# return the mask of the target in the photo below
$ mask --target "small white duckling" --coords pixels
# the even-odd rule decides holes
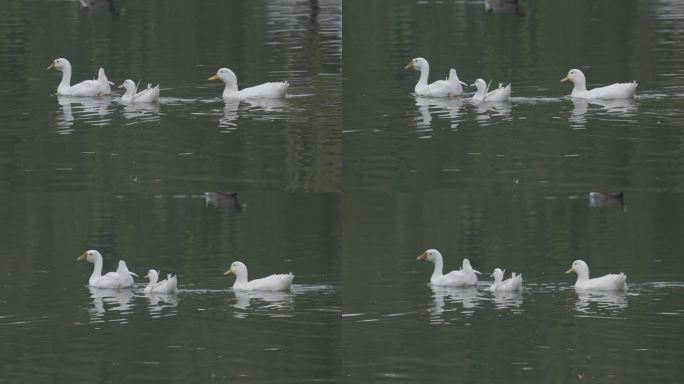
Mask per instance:
[[[514,271],[511,278],[504,280],[503,279],[505,272],[505,270],[502,271],[500,268],[495,268],[493,272],[490,276],[494,277],[494,283],[487,289],[491,292],[500,291],[522,291],[522,274],[516,274]]]
[[[511,84],[507,84],[504,88],[502,83],[500,83],[498,88],[488,93],[489,85],[482,79],[478,79],[470,86],[475,86],[477,90],[472,99],[474,103],[485,102],[499,102],[506,101],[510,100],[511,90]]]
[[[144,290],[145,293],[174,294],[178,292],[177,283],[177,277],[171,274],[167,274],[167,279],[158,281],[159,271],[152,269],[150,269],[145,277],[149,279],[149,283]]]
[[[152,87],[149,83],[147,89],[137,92],[137,86],[132,80],[128,79],[121,84],[118,88],[125,88],[125,92],[121,98],[121,103],[127,104],[128,103],[149,103],[158,102],[159,98],[159,85]]]

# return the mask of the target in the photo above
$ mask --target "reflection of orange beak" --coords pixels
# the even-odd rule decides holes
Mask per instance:
[[[77,259],[77,261],[85,261],[87,260],[86,256],[87,258],[87,252],[85,252],[81,254]]]
[[[52,64],[51,62],[47,68],[47,70],[49,70],[55,68],[54,61]]]
[[[417,257],[417,260],[421,261],[426,260],[427,256],[427,254],[428,253],[424,252],[422,254]]]
[[[561,84],[563,82],[569,81],[569,79],[566,75],[564,78],[560,80]]]
[[[214,74],[214,75],[208,78],[208,80],[217,80],[218,78],[217,74]]]
[[[409,62],[405,67],[405,71],[406,70],[410,69],[414,67],[413,61]]]

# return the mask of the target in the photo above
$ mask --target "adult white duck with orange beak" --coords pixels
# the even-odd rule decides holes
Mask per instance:
[[[107,79],[103,68],[100,68],[98,72],[98,78],[95,80],[86,80],[74,85],[70,85],[72,71],[70,62],[64,58],[59,58],[54,60],[47,68],[47,70],[54,69],[58,70],[62,72],[62,79],[57,89],[58,95],[65,96],[88,97],[94,97],[108,95],[111,93],[110,84],[114,84]]]
[[[242,100],[246,99],[285,98],[289,85],[288,81],[280,82],[268,82],[259,85],[238,90],[237,78],[234,72],[227,68],[220,68],[214,75],[208,78],[208,80],[220,80],[224,82],[225,86],[222,95],[223,99],[237,99]]]
[[[633,98],[638,84],[634,81],[630,83],[617,83],[610,85],[589,90],[586,87],[586,78],[582,71],[578,69],[571,69],[566,76],[559,82],[564,82],[569,81],[573,83],[573,89],[570,96],[574,98],[585,99],[624,99]]]
[[[102,276],[103,262],[103,256],[96,250],[89,250],[81,254],[77,259],[77,261],[87,261],[94,264],[94,268],[89,280],[89,286],[96,288],[106,288],[113,289],[128,288],[132,286],[134,282],[132,276],[138,276],[138,275],[128,270],[126,263],[122,260],[120,260],[117,270],[114,272],[109,272]]]
[[[232,289],[263,291],[280,291],[289,289],[293,280],[294,276],[292,273],[284,274],[275,274],[262,278],[248,281],[248,274],[246,265],[240,261],[236,261],[231,264],[230,269],[225,272],[224,275],[228,275],[232,274],[236,276],[236,279]]]
[[[473,269],[468,259],[464,257],[461,270],[453,271],[443,275],[443,258],[440,252],[435,249],[428,249],[418,256],[416,260],[425,261],[431,261],[434,265],[434,269],[430,279],[430,284],[438,286],[467,287],[476,285],[478,281],[477,274],[481,273]]]
[[[429,65],[426,59],[419,57],[411,60],[405,67],[406,70],[410,69],[414,69],[420,72],[420,77],[414,89],[416,95],[430,97],[452,97],[457,96],[463,93],[463,90],[462,86],[467,84],[459,80],[455,69],[451,68],[447,80],[438,80],[428,85],[429,69]]]
[[[567,274],[573,272],[577,273],[577,279],[574,287],[579,290],[600,291],[623,291],[627,288],[626,283],[626,276],[624,273],[614,274],[610,274],[596,278],[589,278],[589,269],[587,263],[581,260],[575,260],[570,268],[565,273]]]

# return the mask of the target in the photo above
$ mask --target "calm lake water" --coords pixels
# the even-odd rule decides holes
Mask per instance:
[[[343,306],[343,376],[346,382],[535,383],[612,382],[616,383],[681,382],[684,353],[684,280],[683,243],[684,153],[682,149],[684,78],[684,7],[676,1],[523,1],[517,9],[486,11],[484,2],[380,0],[344,3],[343,105]],[[470,100],[475,88],[467,87],[465,97],[448,100],[412,96],[419,72],[403,68],[413,57],[425,57],[430,63],[430,81],[445,78],[452,66],[469,85],[477,78],[512,83],[512,101],[504,104],[474,105]],[[433,266],[415,259],[427,247],[443,251],[446,271],[458,269],[465,256],[483,273],[478,289],[431,289],[427,284]],[[568,98],[572,86],[558,82],[573,67],[585,71],[589,87],[638,79],[637,98],[624,102],[575,102]],[[578,296],[573,290],[574,277],[563,273],[576,258],[588,261],[592,275],[626,272],[630,290],[625,294]],[[495,266],[523,274],[525,290],[519,295],[494,295],[484,291]],[[615,202],[597,207],[590,206],[589,191],[624,191],[625,209]]]
[[[0,382],[14,383],[232,382],[275,383],[330,382],[338,377],[341,311],[340,198],[336,193],[341,186],[341,1],[196,2],[188,0],[114,1],[114,12],[106,5],[83,10],[77,1],[12,1],[1,1],[0,8],[0,203],[0,361]],[[55,57],[68,57],[73,67],[73,82],[94,77],[100,65],[117,86],[127,79],[162,84],[159,106],[128,107],[119,103],[120,89],[107,99],[69,99],[55,96],[61,74],[45,68]],[[132,291],[89,290],[86,286],[93,265],[76,262],[77,255],[90,248],[102,251],[105,271],[114,270],[118,259],[126,260],[130,269],[143,277],[151,267],[178,274],[180,291],[176,297],[146,297],[142,291],[146,279],[140,278]],[[282,80],[290,81],[290,99],[274,102],[224,102],[220,97],[224,84],[206,80],[222,66],[234,69],[242,86]],[[296,275],[291,292],[244,295],[230,288],[234,279],[222,275],[233,260],[244,260],[252,278],[291,271]],[[204,200],[206,191],[238,191],[238,199]]]
[[[684,357],[684,236],[684,108],[684,8],[676,1],[523,1],[513,9],[494,2],[456,1],[375,0],[263,1],[118,0],[85,9],[76,1],[6,1],[0,3],[0,341],[0,382],[239,382],[460,383],[680,382]],[[108,99],[69,99],[55,96],[61,74],[44,69],[57,56],[71,60],[74,81],[93,78],[101,65],[117,86],[125,79],[162,85],[159,106],[122,106],[119,89]],[[474,106],[470,86],[460,99],[425,99],[412,94],[419,73],[403,69],[410,59],[423,56],[431,63],[430,81],[444,78],[453,66],[463,81],[512,82],[511,103]],[[178,296],[146,297],[142,277],[130,291],[93,290],[85,286],[93,266],[75,260],[86,249],[101,250],[107,272],[122,258],[141,277],[151,268],[179,275]],[[281,101],[223,102],[222,84],[205,80],[221,66],[235,70],[241,86],[288,80],[290,97]],[[442,251],[446,270],[457,269],[465,256],[483,273],[476,289],[434,289],[427,285],[432,265],[415,259],[427,247]],[[585,71],[589,87],[638,80],[637,98],[624,102],[579,102],[569,99],[571,85],[558,83],[571,67]],[[222,274],[237,259],[247,262],[251,278],[292,271],[296,276],[291,292],[244,294],[230,289],[233,279]],[[562,273],[580,257],[589,263],[592,275],[620,272],[628,274],[628,292],[584,295],[573,291],[574,276]],[[486,289],[495,266],[524,274],[522,294],[490,294]],[[590,203],[589,191],[624,191],[624,202]],[[236,199],[210,193],[237,190]]]

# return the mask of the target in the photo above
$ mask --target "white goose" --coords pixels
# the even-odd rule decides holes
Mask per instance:
[[[72,86],[70,84],[72,71],[70,62],[64,58],[57,58],[46,68],[49,70],[55,68],[63,73],[61,81],[57,89],[58,95],[67,96],[81,96],[88,97],[109,95],[111,92],[110,86],[111,82],[108,81],[103,68],[99,68],[97,80],[86,80]]]
[[[441,253],[435,249],[428,249],[418,256],[416,260],[426,260],[434,263],[434,269],[430,279],[431,285],[444,286],[467,287],[476,285],[478,280],[476,274],[480,274],[480,272],[473,269],[468,259],[464,258],[461,269],[457,271],[452,271],[446,274],[443,274],[443,259]]]
[[[573,272],[577,273],[577,279],[574,287],[579,290],[613,291],[625,290],[627,288],[626,283],[626,276],[624,273],[614,274],[610,274],[596,278],[589,278],[589,269],[587,264],[581,260],[575,260],[570,268],[565,273],[567,274]]]
[[[405,69],[414,69],[420,71],[420,75],[419,80],[415,86],[414,90],[417,95],[431,97],[450,97],[457,96],[463,93],[462,85],[467,85],[467,84],[459,80],[455,69],[451,68],[447,80],[438,80],[428,85],[429,65],[426,59],[418,57],[411,60],[405,67]]]
[[[167,279],[162,280],[158,282],[159,271],[152,269],[150,269],[145,277],[149,279],[149,284],[145,287],[144,292],[147,293],[174,294],[178,292],[177,283],[177,277],[170,274],[167,275]]]
[[[132,276],[139,276],[136,274],[129,271],[124,261],[120,260],[116,272],[110,272],[102,276],[103,260],[102,255],[96,250],[89,250],[81,254],[77,259],[77,261],[87,261],[94,264],[94,269],[89,279],[89,286],[96,288],[107,288],[114,289],[131,287],[134,283]]]
[[[240,261],[236,261],[231,264],[230,269],[225,272],[224,275],[234,274],[236,278],[233,288],[243,290],[270,291],[279,291],[289,289],[294,277],[293,273],[283,274],[275,274],[262,278],[248,281],[248,273],[246,265]]]
[[[288,82],[269,82],[259,85],[238,90],[237,78],[234,72],[227,68],[220,68],[214,75],[208,78],[208,80],[215,80],[220,79],[226,84],[223,92],[222,97],[226,99],[238,99],[242,100],[247,99],[272,98],[285,98],[289,84]]]
[[[505,269],[503,272],[500,268],[496,268],[490,276],[494,276],[494,283],[487,289],[491,292],[500,291],[522,291],[522,274],[516,274],[514,271],[511,278],[503,280]]]
[[[131,80],[127,79],[117,88],[125,88],[125,92],[121,98],[121,102],[125,104],[128,103],[149,103],[158,102],[159,98],[159,85],[152,87],[149,83],[147,89],[137,92],[137,87],[135,83]]]
[[[576,69],[572,69],[568,72],[567,76],[560,80],[561,82],[570,81],[575,85],[570,96],[574,98],[587,99],[622,99],[633,98],[638,84],[634,81],[631,83],[618,83],[589,90],[586,89],[586,78],[582,71]]]
[[[511,90],[511,85],[509,84],[504,87],[502,83],[500,83],[498,88],[490,92],[488,91],[489,85],[485,83],[484,79],[478,79],[470,86],[475,86],[477,90],[472,99],[475,103],[484,102],[499,102],[506,101],[510,100]]]

